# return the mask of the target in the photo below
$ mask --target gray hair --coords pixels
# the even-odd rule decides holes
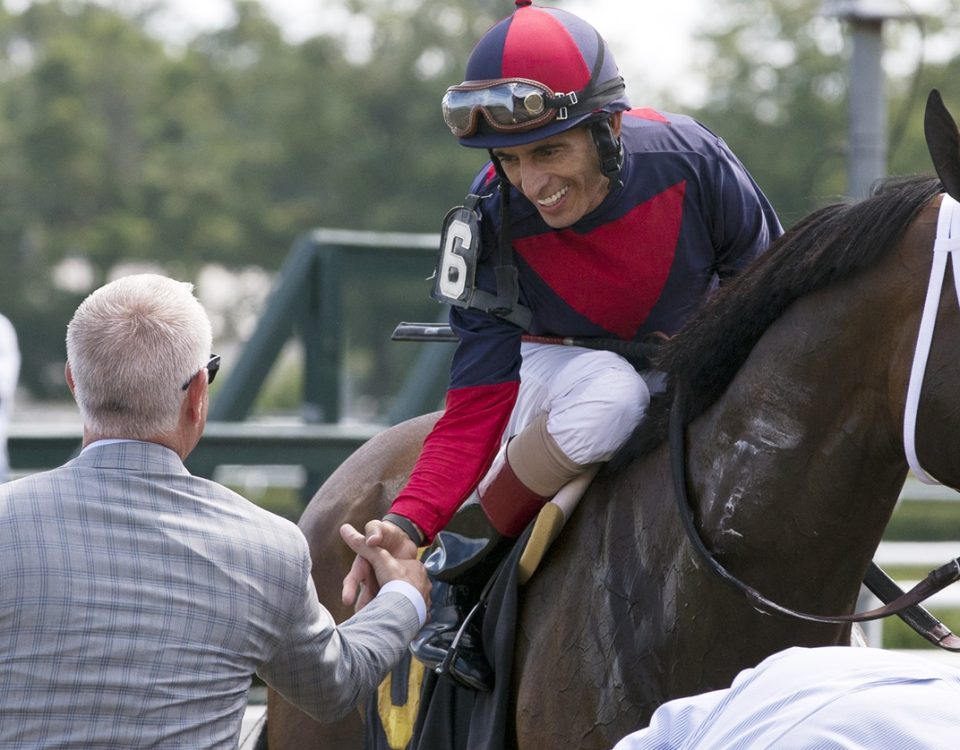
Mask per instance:
[[[94,291],[80,304],[68,326],[66,339],[67,355],[75,385],[75,396],[85,426],[98,436],[143,439],[170,432],[176,428],[184,393],[182,386],[206,366],[212,347],[211,323],[203,307],[193,294],[193,285],[154,274],[137,274],[120,278]]]

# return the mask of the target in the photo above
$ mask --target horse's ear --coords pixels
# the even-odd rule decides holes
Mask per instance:
[[[960,134],[956,123],[946,108],[938,90],[933,88],[928,97],[924,120],[924,130],[929,151],[936,171],[946,192],[952,197],[960,201]]]

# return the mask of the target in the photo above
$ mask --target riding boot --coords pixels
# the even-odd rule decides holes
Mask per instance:
[[[422,560],[433,582],[431,611],[426,625],[409,646],[415,657],[437,672],[449,672],[455,679],[477,690],[490,690],[494,676],[483,650],[479,616],[471,616],[465,627],[461,627],[480,600],[481,592],[512,544],[547,499],[529,489],[517,478],[505,454],[501,452],[502,462],[482,491],[475,491],[442,531],[438,532],[431,548]]]

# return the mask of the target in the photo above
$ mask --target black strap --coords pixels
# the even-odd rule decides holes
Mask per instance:
[[[654,367],[652,361],[666,337],[661,334],[651,334],[640,341],[632,341],[595,337],[558,336],[523,334],[522,341],[579,347],[614,352],[634,363],[638,369],[650,369]],[[392,341],[431,342],[456,342],[460,339],[448,324],[419,322],[399,322],[390,336]]]
[[[529,309],[519,303],[519,291],[518,272],[513,259],[509,215],[509,182],[501,175],[500,193],[501,223],[496,264],[494,268],[496,283],[496,293],[492,294],[476,287],[471,292],[467,301],[463,306],[494,314],[513,323],[525,330],[529,329],[532,318],[532,314]],[[471,193],[465,198],[464,208],[474,212],[482,196]]]
[[[519,303],[518,271],[513,258],[511,224],[509,214],[509,205],[510,183],[501,179],[500,192],[500,225],[498,255],[498,262],[495,268],[498,301],[502,307],[491,311],[525,330],[529,329],[532,318],[532,314],[529,309]]]
[[[950,651],[960,651],[960,639],[943,623],[922,606],[918,604],[907,608],[896,614],[916,632],[933,644]],[[895,581],[888,576],[875,562],[871,562],[864,578],[864,585],[883,603],[889,603],[903,596],[904,592]]]
[[[412,521],[395,513],[387,513],[383,518],[384,521],[390,522],[402,529],[418,547],[422,546],[424,542],[424,536]]]

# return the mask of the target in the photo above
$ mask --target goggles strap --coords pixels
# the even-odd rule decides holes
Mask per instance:
[[[577,104],[579,100],[576,92],[571,92],[566,94],[562,94],[552,97],[544,97],[546,107],[557,110],[557,113],[554,119],[559,120],[564,120],[568,118],[569,114],[569,108]]]
[[[574,97],[569,106],[579,105],[578,110],[591,110],[596,106],[602,106],[623,93],[626,85],[621,75],[601,82],[598,81],[605,59],[605,44],[599,33],[595,31],[597,39],[598,53],[588,84],[580,93],[578,98],[576,91],[565,96]],[[556,119],[565,119],[560,116]]]

